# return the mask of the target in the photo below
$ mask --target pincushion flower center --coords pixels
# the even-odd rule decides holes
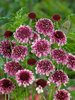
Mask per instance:
[[[8,80],[4,80],[3,83],[3,85],[2,86],[6,88],[7,88],[12,85],[10,83]]]
[[[58,97],[57,95],[58,99],[63,100],[66,98],[66,93],[65,95],[62,91],[61,93],[59,93]]]
[[[50,27],[50,23],[45,20],[46,21],[42,21],[44,22],[41,24],[42,29],[43,28],[49,29]]]
[[[62,32],[58,32],[60,31],[54,33],[56,34],[54,36],[59,39],[63,38],[63,36]]]
[[[29,74],[26,72],[22,73],[21,72],[20,78],[21,80],[26,81],[29,79]]]
[[[40,43],[38,43],[37,47],[38,51],[42,51],[46,50],[47,45],[42,42]]]

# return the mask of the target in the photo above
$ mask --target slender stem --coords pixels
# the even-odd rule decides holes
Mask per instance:
[[[8,100],[10,100],[10,95],[8,95]]]
[[[5,93],[5,100],[7,100],[7,97]]]

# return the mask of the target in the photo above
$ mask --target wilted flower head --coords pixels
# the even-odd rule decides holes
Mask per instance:
[[[30,12],[28,15],[29,18],[31,19],[35,19],[36,18],[36,14],[34,12]]]
[[[49,35],[54,29],[54,27],[52,21],[49,19],[39,19],[37,23],[36,24],[36,31],[38,31],[38,33],[43,33],[45,37],[46,36]]]
[[[50,72],[54,71],[54,66],[53,66],[51,61],[48,59],[43,59],[37,62],[36,73],[40,73],[40,75],[42,75],[47,74],[45,75],[49,76]]]
[[[43,89],[41,88],[45,88],[47,84],[47,81],[43,79],[38,79],[36,82],[37,87],[36,90],[39,94],[43,92]]]
[[[3,78],[5,79],[1,79],[0,82],[0,92],[2,92],[2,94],[9,94],[11,91],[12,93],[12,91],[15,87],[13,82],[11,80],[7,79]]]
[[[62,63],[64,66],[67,62],[67,56],[65,51],[61,49],[55,49],[51,51],[51,56],[54,58],[52,59],[57,61],[57,64]]]
[[[40,35],[35,32],[33,32],[33,38],[32,36],[33,41],[38,41],[36,40],[40,39]]]
[[[55,21],[60,21],[61,19],[60,15],[58,14],[56,14],[52,16],[52,19]]]
[[[51,43],[57,42],[59,44],[57,45],[62,45],[62,47],[65,43],[66,45],[66,36],[62,31],[56,30],[56,31],[52,33],[50,39],[51,39]]]
[[[71,97],[69,92],[67,90],[63,89],[61,90],[56,91],[55,95],[55,99],[53,100],[70,100]]]
[[[9,73],[9,76],[15,76],[15,74],[19,71],[17,70],[22,70],[23,69],[20,63],[13,61],[11,61],[5,64],[5,73]]]
[[[36,64],[37,60],[35,58],[31,58],[27,60],[27,64],[32,66]]]
[[[13,34],[14,33],[10,31],[6,31],[4,34],[4,37],[7,38],[12,36]]]
[[[0,52],[4,57],[6,57],[10,59],[11,57],[12,50],[16,45],[17,44],[13,42],[9,42],[9,40],[5,40],[7,41],[1,41]]]
[[[15,59],[16,61],[20,61],[18,60],[24,61],[24,57],[28,55],[28,50],[27,46],[18,45],[17,47],[16,45],[12,51],[12,55],[13,59]]]
[[[32,43],[34,44],[30,47],[34,50],[30,51],[33,53],[34,52],[37,54],[35,55],[39,57],[43,56],[47,56],[48,53],[50,53],[50,42],[47,41],[49,40],[44,39],[42,40],[40,39],[35,42]]]
[[[50,78],[49,76],[49,81],[57,84],[57,86],[59,86],[60,87],[63,82],[65,86],[66,83],[68,83],[69,79],[67,75],[65,74],[67,73],[62,72],[64,71],[58,70],[54,72],[51,76]]]
[[[24,87],[29,86],[29,84],[32,84],[35,79],[33,73],[30,71],[26,69],[22,70],[19,70],[16,74],[16,80],[19,85],[20,86],[24,85]]]
[[[28,27],[30,26],[21,25],[18,29],[17,27],[15,34],[14,32],[14,37],[18,42],[24,44],[22,43],[27,43],[31,41],[29,41],[32,37],[32,28]]]
[[[68,53],[67,56],[68,56],[67,63],[67,67],[70,67],[74,72],[75,70],[75,56],[70,53]]]

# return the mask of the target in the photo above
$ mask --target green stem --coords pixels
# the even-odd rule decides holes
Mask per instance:
[[[50,84],[52,85],[49,87],[49,100],[52,100],[53,92],[54,88],[54,84]]]
[[[10,100],[10,95],[8,95],[8,100]]]
[[[7,97],[5,93],[5,100],[7,100]]]

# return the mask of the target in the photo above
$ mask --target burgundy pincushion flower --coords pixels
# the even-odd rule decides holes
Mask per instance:
[[[55,99],[53,100],[70,100],[71,97],[69,92],[64,89],[56,91],[55,95]]]
[[[9,73],[9,76],[15,76],[15,74],[19,71],[17,70],[22,70],[23,69],[20,63],[13,61],[11,61],[5,64],[5,73]]]
[[[65,74],[62,70],[58,70],[54,72],[51,76],[50,78],[49,76],[49,81],[57,84],[57,86],[59,86],[60,87],[63,82],[65,86],[66,83],[68,83],[69,79],[67,75],[66,76],[66,72]]]
[[[75,56],[70,53],[68,53],[67,56],[68,56],[67,63],[67,67],[70,67],[74,72],[75,70]]]
[[[44,35],[45,36],[50,35],[51,32],[53,32],[54,28],[52,21],[49,19],[39,19],[37,23],[36,24],[36,31],[39,31],[37,32],[41,34],[42,32]]]
[[[42,75],[47,74],[45,75],[49,76],[50,72],[54,71],[54,66],[53,66],[51,61],[48,59],[43,59],[37,62],[36,73],[40,73],[40,75]]]
[[[9,42],[9,40],[5,40],[7,41],[1,41],[0,52],[3,56],[9,58],[10,60],[11,56],[12,50],[16,45],[17,44],[13,42]],[[12,48],[12,49],[11,50],[11,48]]]
[[[14,33],[10,31],[6,31],[4,34],[4,37],[7,38],[12,36],[13,34]]]
[[[27,64],[32,66],[36,64],[37,60],[34,58],[30,58],[29,60],[28,58]]]
[[[43,79],[38,79],[36,82],[37,87],[36,90],[38,93],[39,94],[43,92],[43,88],[45,88],[47,84],[47,81]]]
[[[32,39],[32,28],[28,27],[30,26],[21,25],[18,29],[17,27],[15,34],[14,32],[14,37],[18,42],[23,44],[25,42],[26,43],[30,42],[30,39]]]
[[[36,18],[36,14],[34,12],[30,12],[28,15],[29,18],[31,19],[35,19]]]
[[[56,31],[52,33],[50,37],[51,43],[57,42],[59,44],[57,45],[62,45],[62,47],[65,43],[66,45],[66,36],[62,31],[58,30],[56,30]]]
[[[55,49],[51,51],[51,56],[54,58],[52,59],[57,61],[57,64],[62,63],[64,66],[67,62],[67,55],[65,51],[61,49]]]
[[[33,53],[34,52],[36,53],[36,57],[37,55],[40,59],[41,56],[47,56],[48,53],[50,53],[50,42],[47,41],[49,40],[44,39],[42,40],[40,39],[38,40],[32,43],[34,44],[30,47],[34,50],[30,51]]]
[[[24,85],[24,87],[29,86],[29,84],[32,84],[35,79],[33,73],[30,71],[26,69],[22,70],[19,70],[16,74],[16,80],[19,85],[20,86]]]
[[[55,21],[60,21],[61,19],[60,15],[58,14],[56,14],[52,16],[52,19]]]
[[[16,45],[12,51],[12,55],[13,59],[15,59],[16,61],[20,61],[18,60],[24,61],[24,57],[28,55],[28,50],[27,46],[18,45],[17,47]]]
[[[47,81],[43,79],[38,79],[36,82],[37,87],[41,86],[42,88],[46,87],[47,83]]]
[[[15,87],[14,83],[10,80],[8,79],[4,79],[6,78],[0,80],[0,92],[2,92],[2,94],[9,94],[11,91],[12,93],[12,91]]]
[[[38,41],[36,40],[40,39],[40,37],[35,31],[33,34],[32,40],[33,38],[33,41]]]

